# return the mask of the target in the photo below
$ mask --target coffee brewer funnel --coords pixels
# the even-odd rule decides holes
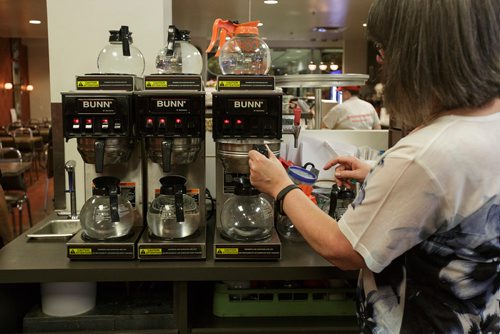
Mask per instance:
[[[135,101],[136,115],[136,127],[144,155],[143,163],[144,169],[143,176],[145,205],[143,209],[147,211],[147,220],[148,230],[144,232],[139,243],[139,259],[202,259],[206,258],[205,183],[205,93],[202,85],[201,76],[188,74],[177,75],[173,74],[154,74],[145,76],[145,91],[137,93]],[[161,254],[149,250],[162,250]]]
[[[282,93],[274,89],[274,77],[262,75],[224,75],[217,78],[217,91],[213,93],[213,129],[212,133],[216,146],[216,232],[214,236],[214,260],[275,260],[281,258],[281,245],[274,227],[274,217],[271,199],[267,195],[255,193],[249,183],[248,151],[267,145],[275,156],[279,156],[281,139]],[[238,252],[228,254],[224,249],[238,249]]]

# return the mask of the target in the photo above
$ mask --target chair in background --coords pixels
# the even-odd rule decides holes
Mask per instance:
[[[27,192],[27,188],[24,180],[24,176],[22,174],[14,176],[2,176],[1,183],[5,193],[5,198],[12,216],[13,224],[13,231],[16,236],[16,220],[14,211],[15,207],[18,211],[18,226],[19,234],[23,233],[23,211],[25,203],[27,205],[28,221],[31,228],[32,226],[32,219],[31,208]],[[5,162],[22,162],[22,155],[20,151],[14,148],[0,148],[0,161]]]
[[[11,123],[7,126],[7,130],[10,134],[11,133],[15,130],[24,126],[22,124],[20,121],[16,121]]]
[[[10,136],[10,134],[7,128],[8,127],[2,126],[0,126],[0,136]]]
[[[38,178],[38,165],[36,157],[37,153],[34,141],[33,140],[33,134],[31,129],[26,127],[16,128],[12,133],[14,140],[14,147],[20,151],[22,155],[23,161],[27,161],[32,162],[33,169],[35,173],[35,177]],[[30,174],[30,183],[33,183],[31,173]]]

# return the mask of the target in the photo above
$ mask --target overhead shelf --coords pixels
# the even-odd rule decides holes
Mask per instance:
[[[333,86],[353,86],[357,85],[361,86],[365,84],[369,77],[368,75],[364,74],[305,74],[301,75],[293,75],[275,76],[275,82],[278,87],[287,88],[315,88],[315,101],[321,101],[321,92],[322,88],[329,88]],[[323,115],[321,102],[315,102],[315,128],[320,130]]]
[[[369,76],[365,74],[304,74],[302,75],[292,75],[276,76],[275,81],[276,85],[283,88],[324,88],[335,86],[365,85],[365,82],[368,80]]]

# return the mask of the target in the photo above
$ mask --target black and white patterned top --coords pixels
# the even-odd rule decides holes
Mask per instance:
[[[404,138],[384,154],[365,181],[352,205],[339,222],[339,228],[364,259],[369,269],[361,271],[358,293],[358,317],[364,333],[500,333],[500,112],[486,116],[445,116]]]

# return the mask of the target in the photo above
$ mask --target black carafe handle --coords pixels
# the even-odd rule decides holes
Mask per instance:
[[[171,156],[173,144],[173,139],[164,139],[161,144],[162,156],[163,172],[167,173],[171,171]]]
[[[175,205],[175,209],[176,217],[177,222],[184,222],[184,217],[183,200],[183,196],[182,192],[176,192],[174,196]]]
[[[122,42],[122,50],[123,56],[125,56],[127,57],[131,55],[130,52],[130,48],[129,39],[130,35],[129,34],[129,30],[128,26],[121,26],[120,31],[120,38]]]
[[[254,144],[253,147],[253,149],[257,151],[263,155],[267,157],[269,157],[268,155],[268,151],[265,145],[263,144]]]
[[[176,28],[174,25],[170,25],[168,29],[168,35],[166,51],[166,55],[168,56],[172,56],[174,53],[174,49],[176,38],[177,29]]]
[[[119,222],[120,220],[118,208],[118,188],[117,186],[113,184],[109,184],[108,186],[110,203],[110,213],[112,222]]]
[[[95,154],[95,172],[97,173],[101,173],[103,172],[104,164],[104,151],[105,143],[103,139],[96,139],[94,144]]]
[[[330,196],[330,204],[328,214],[331,217],[335,219],[335,212],[336,210],[338,197],[339,189],[337,185],[338,184],[334,184],[331,189]]]

